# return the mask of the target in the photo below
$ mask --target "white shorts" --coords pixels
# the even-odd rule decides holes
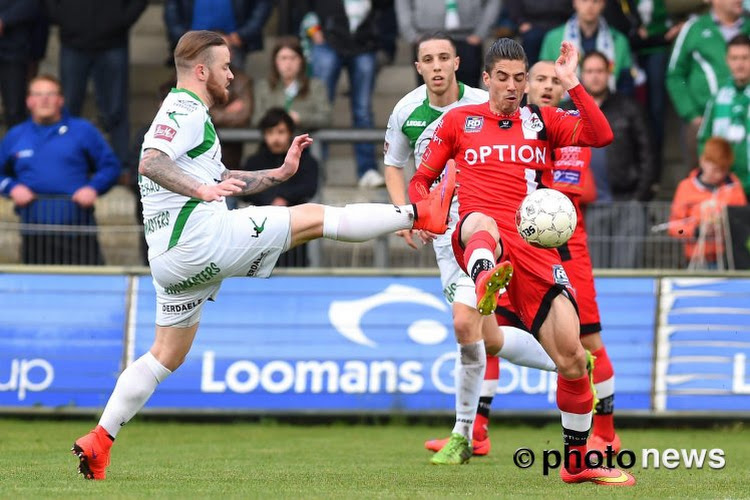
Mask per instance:
[[[250,206],[245,208],[217,213],[201,222],[182,235],[180,242],[175,247],[149,261],[156,291],[156,324],[160,326],[189,327],[200,321],[202,307],[206,301],[214,299],[224,278],[236,276],[258,277],[265,278],[270,275],[281,253],[289,248],[291,237],[290,213],[288,208],[267,206],[261,207]]]
[[[446,301],[451,305],[456,302],[475,308],[476,304],[476,297],[475,286],[472,280],[460,267],[456,261],[451,242],[452,235],[458,223],[458,204],[455,198],[451,206],[449,227],[445,234],[439,235],[433,242],[433,246],[440,273],[441,283]]]

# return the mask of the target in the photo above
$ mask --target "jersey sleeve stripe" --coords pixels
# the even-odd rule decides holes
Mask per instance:
[[[420,168],[423,167],[431,171],[436,173],[440,173],[442,171],[433,168],[421,161]]]

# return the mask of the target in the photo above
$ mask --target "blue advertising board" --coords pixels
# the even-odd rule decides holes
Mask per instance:
[[[750,370],[747,363],[750,358],[750,280],[693,278],[689,279],[663,279],[661,293],[661,314],[657,336],[658,348],[655,408],[659,410],[701,411],[705,410],[750,411]]]
[[[127,292],[127,276],[85,276],[0,274],[0,407],[103,407],[112,389],[121,368]]]
[[[456,355],[449,305],[444,302],[438,278],[360,277],[276,277],[269,280],[232,279],[225,281],[215,303],[206,303],[194,347],[181,368],[161,385],[146,407],[263,411],[337,412],[356,411],[453,411],[453,373]],[[597,280],[605,341],[617,371],[617,408],[649,410],[651,403],[652,358],[656,300],[655,280],[649,278]],[[516,366],[501,361],[500,396],[494,401],[496,410],[555,410],[555,374]],[[154,292],[150,277],[139,281],[135,349],[136,357],[145,352],[152,343],[155,305]],[[648,310],[650,314],[632,314]]]

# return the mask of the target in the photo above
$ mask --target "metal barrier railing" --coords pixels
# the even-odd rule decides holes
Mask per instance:
[[[91,212],[90,219],[78,221],[67,217],[64,210],[60,212],[59,205],[71,212],[72,201],[63,197],[54,198],[58,204],[46,204],[51,213],[42,213],[37,206],[34,218],[14,213],[14,208],[8,199],[0,199],[0,263],[75,264],[142,265],[145,261],[142,221],[135,215],[135,198],[132,192],[119,186],[96,202],[96,226]],[[669,218],[670,204],[666,202],[621,202],[608,205],[590,205],[585,217],[589,238],[589,244],[594,267],[600,269],[678,269],[687,267],[684,246],[691,238],[675,239],[661,231],[651,231],[652,227],[661,227]],[[324,240],[311,241],[304,250],[293,251],[283,257],[281,265],[287,267],[404,269],[413,268],[432,268],[436,266],[434,252],[427,247],[415,251],[406,246],[400,238],[393,235],[370,242],[353,244]],[[384,131],[376,129],[327,129],[314,132],[313,154],[322,159],[323,143],[382,142]],[[228,142],[257,142],[261,140],[260,132],[253,129],[221,129],[219,133],[221,140]],[[383,193],[373,192],[373,199],[384,201]]]
[[[122,187],[119,191],[115,196],[104,195],[97,203],[95,226],[93,216],[83,224],[53,222],[58,213],[37,213],[43,216],[36,219],[24,219],[15,214],[9,200],[0,200],[0,263],[140,265],[144,263],[143,228],[134,214],[135,197]],[[685,242],[696,242],[694,238],[675,239],[662,231],[651,231],[652,227],[659,229],[668,221],[670,205],[665,202],[645,203],[617,203],[602,206],[594,205],[588,207],[585,218],[592,261],[596,269],[681,269],[687,266],[684,248]],[[293,251],[283,257],[281,263],[282,267],[324,267],[397,269],[414,268],[435,268],[435,254],[429,246],[416,250],[407,247],[401,238],[391,235],[375,241],[355,244],[324,240],[318,240],[307,245],[307,249]]]

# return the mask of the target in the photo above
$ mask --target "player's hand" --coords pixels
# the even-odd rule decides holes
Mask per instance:
[[[570,41],[563,41],[560,50],[560,54],[555,63],[555,71],[556,75],[560,80],[565,90],[569,90],[579,84],[577,73],[577,69],[579,58],[578,50]]]
[[[428,231],[422,230],[417,231],[418,237],[419,237],[423,244],[427,244],[436,239],[438,235],[434,233]]]
[[[203,201],[211,202],[216,201],[222,201],[224,197],[234,195],[240,193],[245,186],[245,182],[239,179],[230,177],[217,184],[212,185],[202,184],[196,191],[196,195],[195,197]]]
[[[416,250],[418,247],[414,241],[412,235],[414,233],[418,231],[414,230],[402,230],[395,233],[395,234],[400,237],[404,239],[405,243],[410,247]]]
[[[84,208],[89,208],[93,206],[96,200],[98,195],[97,191],[93,188],[89,186],[83,186],[74,192],[72,196],[72,201]]]
[[[288,151],[283,164],[279,169],[282,176],[285,180],[293,176],[297,172],[302,152],[313,143],[313,139],[307,134],[302,134],[302,135],[295,137]]]
[[[19,207],[23,207],[31,203],[35,198],[35,193],[26,186],[22,184],[18,184],[12,188],[9,194],[14,204]]]

